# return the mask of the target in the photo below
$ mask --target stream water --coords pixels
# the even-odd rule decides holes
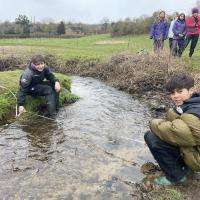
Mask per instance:
[[[57,118],[54,122],[41,118],[24,123],[18,119],[13,123],[5,125],[0,127],[0,198],[3,199],[63,199],[104,199],[133,199],[134,193],[133,184],[141,181],[144,176],[140,171],[141,165],[148,161],[153,160],[144,142],[143,138],[144,132],[148,130],[148,124],[151,117],[150,112],[147,106],[125,92],[119,91],[97,80],[90,78],[72,77],[73,81],[72,88],[72,92],[80,96],[80,100],[61,109]]]

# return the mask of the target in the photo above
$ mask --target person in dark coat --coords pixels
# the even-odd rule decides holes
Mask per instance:
[[[185,15],[184,13],[180,13],[180,15],[178,17],[177,22],[176,20],[173,26],[172,30],[174,34],[173,38],[172,51],[172,55],[175,56],[181,57],[182,54],[184,49],[184,42],[185,42],[184,38],[186,34],[186,30]],[[178,45],[178,49],[177,47]]]
[[[21,77],[20,78],[20,87],[17,98],[18,108],[19,106],[19,113],[27,112],[26,111],[24,106],[25,104],[25,99],[27,95],[36,96],[45,96],[47,103],[48,117],[50,117],[54,118],[59,107],[59,93],[61,89],[61,85],[60,85],[59,81],[50,70],[48,66],[45,64],[45,60],[43,56],[41,55],[36,55],[34,56],[33,56],[29,65],[25,70]],[[43,81],[46,79],[48,81]]]

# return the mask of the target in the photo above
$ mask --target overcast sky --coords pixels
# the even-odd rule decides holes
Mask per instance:
[[[187,14],[189,14],[192,7],[194,7],[196,0],[136,0],[0,0],[0,22],[7,20],[14,21],[16,17],[20,14],[27,15],[31,19],[35,19],[35,21],[40,21],[49,19],[53,19],[56,23],[62,20],[66,22],[70,21],[88,23],[98,23],[105,17],[109,18],[112,21],[116,21],[120,19],[124,19],[127,17],[133,18],[134,17],[139,17],[142,15],[148,15],[150,16],[153,12],[161,9],[166,11],[168,15],[169,14],[175,11],[184,12]]]

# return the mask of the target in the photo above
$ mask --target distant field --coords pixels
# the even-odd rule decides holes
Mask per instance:
[[[152,48],[151,41],[149,40],[147,35],[126,37],[112,38],[108,35],[97,35],[93,36],[89,36],[75,39],[50,39],[44,38],[40,39],[34,38],[36,39],[0,39],[0,55],[22,55],[26,54],[27,55],[32,54],[36,52],[40,53],[42,52],[56,55],[61,58],[67,59],[76,58],[86,59],[90,58],[94,58],[103,59],[117,53],[125,51],[131,51],[135,52],[144,49],[151,50]]]
[[[149,35],[132,36],[128,36],[113,38],[107,34],[102,35],[98,35],[88,36],[80,38],[70,39],[39,38],[27,39],[0,39],[0,55],[3,56],[9,55],[20,56],[29,56],[33,54],[38,53],[52,54],[63,60],[68,60],[76,58],[81,59],[99,59],[101,60],[121,52],[132,52],[134,53],[142,51],[146,51],[151,52],[153,48],[153,41],[149,39]],[[198,45],[195,52],[192,60],[193,66],[198,68],[200,58],[200,45]],[[188,60],[188,47],[183,56],[184,59]],[[168,39],[165,43],[165,48],[168,53]]]

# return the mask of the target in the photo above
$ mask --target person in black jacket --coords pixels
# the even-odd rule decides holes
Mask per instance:
[[[41,55],[37,55],[33,56],[29,65],[25,70],[24,72],[20,78],[20,87],[17,98],[17,101],[19,109],[19,113],[21,113],[26,112],[25,107],[24,107],[26,95],[37,96],[45,96],[47,103],[48,116],[54,118],[59,106],[59,93],[61,89],[61,87],[59,81],[50,70],[48,66],[45,64],[45,60],[43,56]],[[48,81],[43,81],[46,79]]]

